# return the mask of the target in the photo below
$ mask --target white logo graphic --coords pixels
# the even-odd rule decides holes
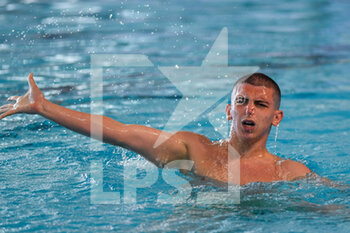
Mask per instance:
[[[202,62],[201,66],[159,66],[158,68],[174,85],[182,94],[182,98],[164,128],[164,131],[174,131],[179,130],[189,123],[193,121],[209,109],[209,121],[214,127],[214,129],[224,137],[227,137],[228,127],[224,112],[225,106],[227,103],[227,96],[230,92],[235,81],[239,78],[245,75],[256,72],[260,67],[254,66],[228,66],[228,35],[227,28],[223,28],[206,57]],[[91,117],[91,122],[95,122],[91,126],[91,137],[102,140],[102,125],[103,105],[102,101],[103,93],[103,67],[119,67],[135,66],[146,67],[155,66],[145,55],[137,54],[93,54],[91,57],[91,114],[98,114]],[[157,168],[152,163],[146,170],[146,176],[141,180],[137,180],[136,175],[136,169],[137,163],[134,168],[124,168],[124,189],[124,203],[136,203],[136,189],[139,188],[149,187],[156,182],[158,175]],[[93,161],[91,165],[91,202],[95,204],[120,204],[120,194],[115,192],[103,192],[102,187],[103,177],[102,173],[103,169],[102,162],[97,161]],[[184,201],[190,192],[191,186],[173,173],[167,173],[165,170],[162,174],[163,180],[180,190],[181,187],[185,187],[173,201],[169,195],[160,195],[159,200],[165,203],[179,203],[179,197]],[[211,203],[216,202],[224,197],[235,199],[237,204],[239,197],[239,191],[230,185],[227,193],[215,193],[209,196],[199,194],[197,198],[198,203]],[[228,180],[239,177],[239,166],[230,167],[230,160],[238,158],[238,154],[231,146],[229,149]],[[188,163],[182,162],[173,164],[170,168],[190,170],[192,166],[191,161]],[[157,147],[170,137],[162,133],[153,146]],[[91,140],[91,150],[102,149],[95,140]],[[173,182],[176,177],[181,183]]]

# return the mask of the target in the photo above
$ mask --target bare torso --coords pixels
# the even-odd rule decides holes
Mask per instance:
[[[188,133],[187,138],[191,138],[188,149],[191,161],[194,161],[193,170],[197,175],[211,178],[219,181],[244,185],[253,182],[269,182],[283,180],[294,180],[305,176],[309,172],[311,172],[305,165],[291,160],[285,160],[275,155],[269,153],[247,158],[239,156],[232,155],[232,150],[229,150],[229,143],[226,141],[212,142],[204,136],[192,133]],[[230,169],[230,179],[228,172]]]

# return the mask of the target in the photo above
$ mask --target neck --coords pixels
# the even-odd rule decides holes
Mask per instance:
[[[239,154],[241,158],[250,158],[263,156],[269,154],[269,153],[266,148],[267,137],[264,137],[258,140],[254,139],[242,139],[238,138],[236,134],[232,134],[229,139],[229,144],[235,148]]]

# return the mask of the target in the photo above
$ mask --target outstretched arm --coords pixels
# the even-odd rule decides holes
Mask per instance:
[[[28,92],[22,96],[13,96],[8,99],[10,101],[16,101],[16,103],[7,104],[0,107],[0,120],[8,116],[19,113],[38,114],[63,126],[71,130],[90,137],[98,138],[98,135],[92,135],[92,127],[102,127],[103,136],[102,140],[107,143],[126,148],[132,150],[141,155],[158,166],[162,166],[171,161],[179,159],[188,159],[187,147],[184,141],[183,134],[180,132],[173,134],[163,132],[160,130],[140,125],[127,125],[114,120],[106,116],[102,116],[102,124],[98,121],[92,121],[92,114],[76,111],[54,104],[46,99],[34,81],[32,72],[28,78],[29,88]],[[154,149],[155,142],[162,133],[170,138]]]

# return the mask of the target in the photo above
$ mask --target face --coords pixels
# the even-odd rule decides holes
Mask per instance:
[[[271,125],[277,126],[283,118],[283,111],[276,109],[273,89],[262,86],[256,86],[249,84],[239,84],[232,93],[232,103],[226,107],[226,109],[228,120],[232,120],[231,133],[239,138],[244,140],[255,139],[263,139],[267,140],[268,135],[270,131]]]

